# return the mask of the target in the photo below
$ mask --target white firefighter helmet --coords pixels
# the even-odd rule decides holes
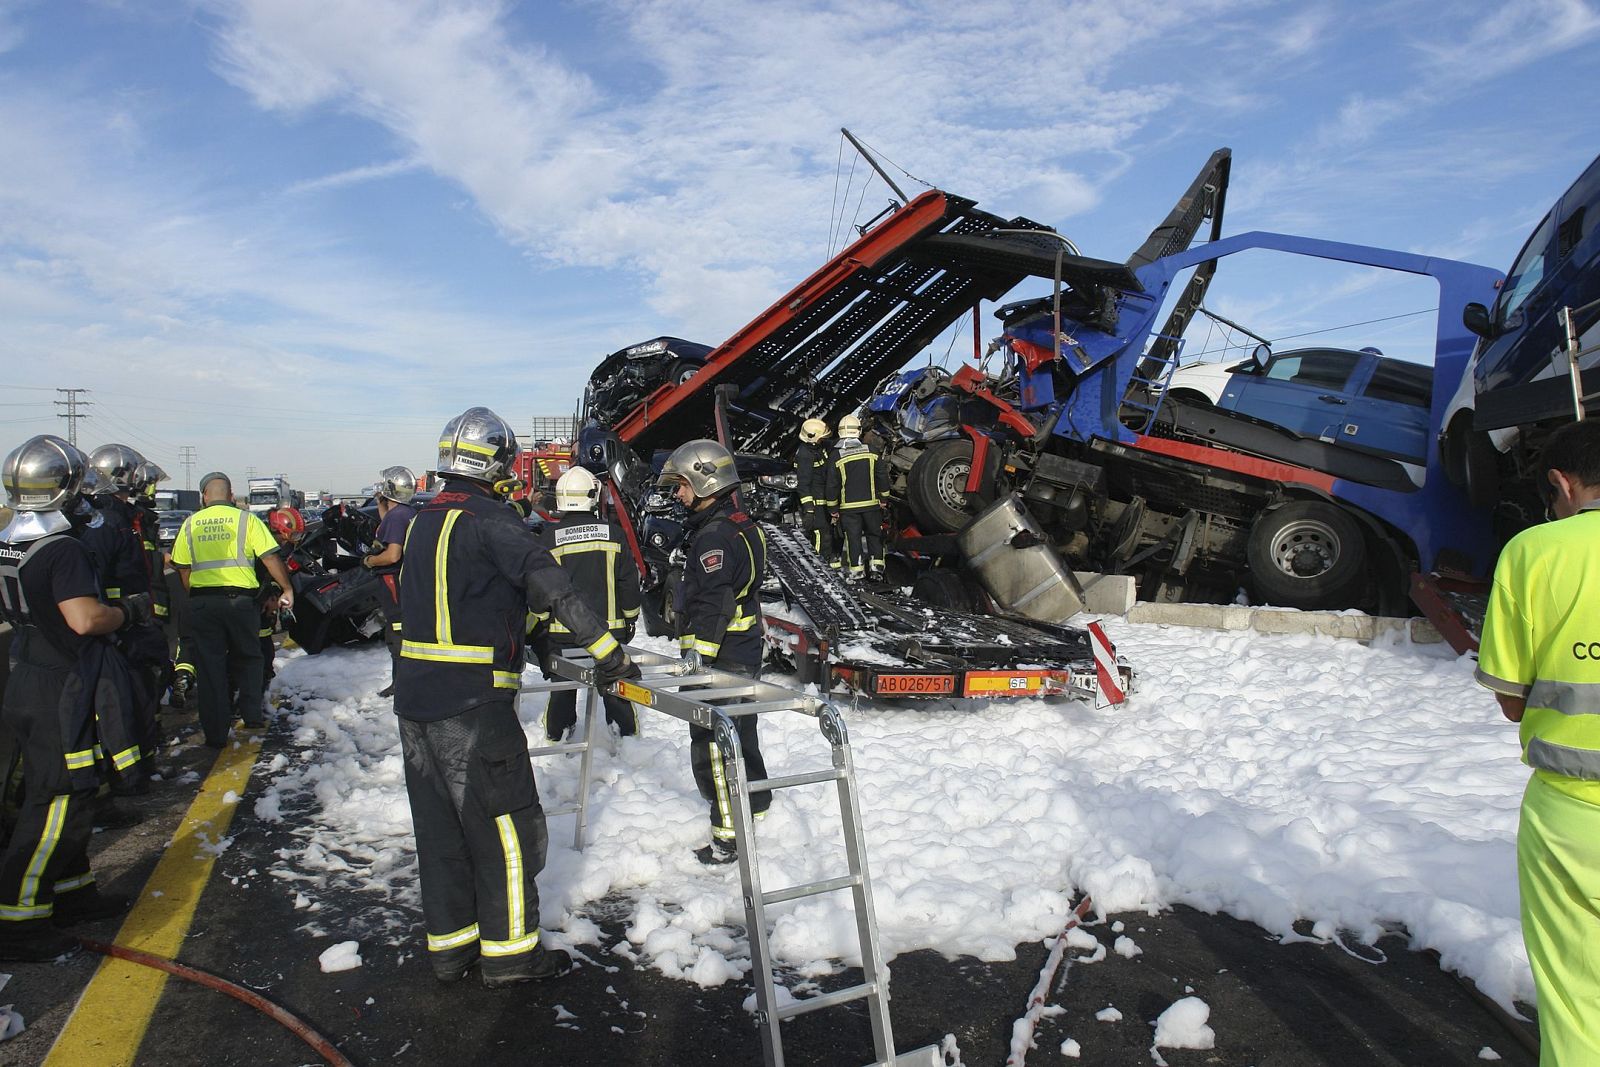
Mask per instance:
[[[861,421],[856,415],[846,415],[839,420],[838,427],[838,435],[840,439],[859,438],[862,427]]]
[[[809,418],[804,421],[799,432],[799,436],[802,442],[809,444],[816,444],[828,436],[829,430],[825,421],[819,418]]]
[[[555,486],[555,504],[557,512],[592,512],[597,509],[599,497],[599,483],[593,474],[585,467],[573,466],[561,475]]]

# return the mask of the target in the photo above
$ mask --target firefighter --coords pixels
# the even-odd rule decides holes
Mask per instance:
[[[595,658],[602,687],[640,672],[574,587],[569,577],[495,490],[509,485],[517,450],[516,437],[503,418],[477,406],[450,420],[440,435],[437,468],[444,484],[412,521],[401,584],[402,644],[394,695],[415,835],[430,964],[440,982],[456,982],[481,960],[483,983],[490,988],[560,976],[572,969],[569,955],[541,943],[536,876],[546,861],[547,831],[516,706],[524,660],[526,613],[552,613]]]
[[[543,527],[539,540],[570,576],[575,587],[597,613],[602,612],[611,635],[624,645],[632,640],[641,602],[638,570],[618,528],[598,516],[599,483],[590,470],[574,466],[560,476],[555,485],[554,503],[559,519]],[[545,736],[551,742],[561,742],[577,723],[577,692],[565,690],[550,693],[545,716]],[[543,614],[533,617],[538,626],[534,643],[545,646],[540,658],[573,647],[572,635],[564,624]],[[630,702],[617,696],[603,695],[607,722],[619,737],[636,735],[636,711]],[[546,669],[547,680],[554,676]]]
[[[795,464],[803,528],[815,551],[836,568],[839,564],[830,517],[834,504],[828,493],[829,450],[822,443],[830,433],[823,419],[811,418],[804,421],[799,432],[800,444],[796,447]]]
[[[87,457],[99,480],[94,503],[102,513],[103,521],[79,534],[101,580],[103,599],[114,605],[126,595],[143,594],[154,602],[154,580],[139,528],[140,518],[133,496],[140,487],[139,468],[147,462],[137,451],[123,444],[109,444],[93,450]],[[135,672],[137,734],[147,773],[153,770],[160,739],[158,716],[168,658],[166,639],[158,624],[153,620],[118,636],[117,641]],[[142,774],[131,780],[116,775],[112,791],[123,794],[148,792],[148,785]]]
[[[362,563],[380,577],[382,605],[387,626],[385,634],[391,657],[391,681],[378,695],[382,698],[392,696],[400,651],[401,618],[399,596],[399,582],[406,532],[416,512],[409,504],[416,492],[417,480],[412,471],[405,466],[392,466],[381,471],[375,495],[380,522],[375,536],[376,550],[363,558]]]
[[[256,574],[259,585],[256,601],[259,613],[258,637],[263,663],[263,693],[275,675],[275,648],[273,638],[279,627],[281,588],[259,558],[256,562]],[[268,513],[267,526],[280,551],[280,557],[288,570],[287,560],[293,549],[304,536],[306,527],[302,513],[294,507],[279,507]]]
[[[734,458],[726,448],[711,440],[695,440],[682,445],[669,456],[661,472],[660,485],[674,488],[678,499],[690,511],[687,527],[689,545],[683,578],[676,592],[674,610],[682,628],[679,647],[690,674],[703,664],[753,678],[759,677],[763,653],[763,628],[759,597],[766,566],[766,540],[758,525],[735,505],[734,494],[741,482]],[[695,851],[702,864],[726,864],[738,859],[732,805],[722,752],[711,729],[690,725],[691,766],[698,789],[709,805],[710,843]],[[748,781],[766,778],[756,715],[734,717]],[[763,814],[771,802],[770,791],[750,795],[752,813]]]
[[[266,725],[263,698],[259,613],[256,601],[260,585],[255,566],[258,559],[281,588],[277,608],[292,611],[294,592],[276,543],[260,518],[235,506],[230,478],[220,472],[210,472],[201,479],[202,508],[184,520],[175,540],[172,559],[188,593],[186,637],[193,647],[185,650],[195,663],[199,718],[206,745],[217,748],[225,746],[236,712],[247,728],[260,729]],[[230,676],[238,685],[237,710],[230,700]]]
[[[1495,693],[1505,717],[1520,724],[1523,759],[1533,769],[1522,801],[1517,848],[1522,929],[1538,995],[1542,1064],[1600,1064],[1600,972],[1595,963],[1600,944],[1600,624],[1600,423],[1585,421],[1564,425],[1549,437],[1539,465],[1540,486],[1554,521],[1524,530],[1508,542],[1497,561],[1481,642],[1476,679]]]
[[[127,771],[140,754],[134,733],[132,680],[125,660],[106,636],[146,623],[150,616],[148,595],[128,593],[114,606],[104,603],[88,551],[73,534],[104,518],[79,493],[94,473],[82,451],[56,436],[35,436],[5,458],[0,475],[15,516],[0,535],[0,613],[14,627],[13,664],[6,683],[1,714],[18,739],[26,772],[18,821],[0,862],[0,960],[49,960],[75,950],[77,943],[54,928],[114,916],[127,909],[128,898],[99,893],[86,851],[92,828],[92,802],[106,765]]]
[[[834,517],[839,524],[848,576],[853,579],[880,576],[884,567],[882,499],[887,496],[888,481],[883,458],[860,439],[861,421],[855,415],[842,417],[838,425],[838,438],[827,472],[827,498]]]
[[[159,516],[152,503],[157,484],[169,477],[160,466],[147,460],[137,469],[132,500],[136,516],[135,528],[140,537],[149,575],[153,615],[158,625],[166,626],[172,619],[170,592],[166,580],[166,559],[159,540]],[[170,672],[170,660],[167,666]]]

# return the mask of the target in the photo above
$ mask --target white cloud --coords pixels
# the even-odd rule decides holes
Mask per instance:
[[[296,182],[286,188],[285,195],[299,195],[330,190],[387,178],[416,171],[421,168],[420,162],[414,159],[400,159],[383,163],[351,168],[317,178]]]

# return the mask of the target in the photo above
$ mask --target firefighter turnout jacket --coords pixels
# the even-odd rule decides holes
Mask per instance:
[[[826,497],[829,509],[843,511],[876,506],[888,495],[889,482],[883,458],[857,437],[839,440],[833,452],[832,460],[827,469]]]
[[[559,521],[545,524],[540,535],[541,544],[561,566],[585,600],[597,613],[603,611],[606,628],[620,641],[625,641],[640,614],[641,598],[638,570],[626,546],[619,528],[591,513],[563,513]],[[533,612],[534,622],[547,622],[552,642],[559,646],[570,647],[576,643],[567,625],[547,612]]]
[[[760,589],[766,570],[766,540],[758,525],[746,513],[736,510],[731,498],[725,498],[689,518],[689,549],[675,610],[683,625],[680,648],[697,652],[707,660],[723,660],[748,667],[759,667],[763,652]]]
[[[89,554],[101,583],[101,591],[106,601],[115,602],[126,596],[149,592],[152,584],[142,542],[136,530],[136,512],[133,506],[113,496],[97,499],[97,509],[102,521],[97,525],[82,529],[78,536]]]
[[[443,720],[495,699],[511,699],[520,688],[527,614],[549,613],[570,631],[573,645],[587,648],[598,660],[612,653],[620,644],[582,598],[569,577],[512,508],[478,484],[460,478],[449,480],[429,503],[418,510],[407,532],[401,581],[401,656],[395,687],[395,710],[403,718],[421,721]]]
[[[140,758],[134,721],[134,688],[126,661],[107,636],[80,636],[70,629],[58,606],[63,600],[95,596],[97,583],[86,548],[69,533],[55,532],[34,539],[0,543],[0,615],[16,629],[13,657],[20,663],[41,669],[32,676],[51,679],[42,691],[26,691],[14,670],[7,691],[7,715],[14,710],[9,702],[42,701],[54,706],[59,723],[59,753],[64,763],[38,771],[41,782],[61,783],[60,792],[96,787],[104,763],[125,771]]]
[[[834,499],[828,492],[830,457],[829,450],[826,445],[801,442],[795,450],[795,463],[800,506],[804,509],[812,506],[831,507]]]
[[[134,503],[135,527],[146,562],[146,570],[149,576],[153,616],[163,624],[171,617],[170,596],[165,577],[165,560],[159,539],[159,514],[141,500]]]
[[[1600,805],[1600,503],[1593,503],[1572,517],[1526,529],[1507,544],[1497,564],[1480,646],[1477,681],[1499,694],[1524,698],[1527,704],[1519,727],[1524,761],[1551,785],[1575,797]]]

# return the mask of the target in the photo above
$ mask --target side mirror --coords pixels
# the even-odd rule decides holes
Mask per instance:
[[[1251,362],[1258,371],[1264,369],[1271,358],[1272,352],[1270,345],[1266,343],[1257,345],[1251,352]]]
[[[1492,339],[1500,334],[1486,306],[1482,303],[1472,302],[1464,306],[1462,313],[1463,325],[1473,334],[1486,339]]]

